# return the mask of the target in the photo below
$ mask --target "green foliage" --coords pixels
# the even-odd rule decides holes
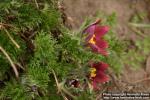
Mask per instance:
[[[43,32],[39,32],[39,33],[36,37],[34,43],[35,41],[35,52],[33,57],[32,57],[30,62],[28,66],[29,68],[28,67],[27,77],[31,84],[34,85],[38,86],[39,87],[43,89],[41,90],[46,90],[48,85],[49,79],[49,75],[51,68],[53,68],[57,69],[53,66],[55,66],[56,57],[57,57],[55,53],[55,46],[54,48],[55,43],[53,39],[52,41],[52,37],[50,37],[50,34],[47,34]]]
[[[59,25],[61,20],[59,11],[54,8],[54,7],[49,5],[57,5],[51,3],[57,3],[55,2],[51,2],[51,0],[42,2],[38,1],[39,2],[45,6],[42,6],[38,10],[35,5],[35,2],[29,2],[21,0],[15,1],[10,0],[6,0],[5,2],[0,3],[0,16],[1,23],[0,26],[0,40],[1,40],[0,44],[6,51],[13,61],[14,64],[20,63],[23,68],[25,71],[19,71],[20,75],[19,80],[14,80],[15,77],[12,75],[11,66],[5,56],[0,51],[0,81],[5,83],[4,84],[4,88],[0,88],[0,99],[1,99],[24,100],[34,98],[32,99],[39,98],[48,99],[48,95],[50,91],[48,91],[49,83],[51,79],[53,80],[53,76],[52,78],[49,77],[50,75],[51,69],[54,69],[57,73],[57,70],[65,69],[63,68],[59,68],[57,62],[56,62],[58,58],[57,57],[58,53],[56,48],[57,46],[55,39],[51,36],[53,34],[49,31],[56,29]],[[17,48],[13,42],[11,41],[9,36],[7,35],[6,30],[8,31],[11,37],[20,47],[21,48]],[[49,6],[46,10],[45,8],[46,4]],[[38,34],[35,37],[34,34]],[[56,88],[56,87],[51,86],[51,87]],[[64,72],[58,71],[62,73]],[[53,86],[55,83],[54,81]],[[56,90],[55,93],[56,95]]]
[[[150,40],[149,33],[146,33],[145,31],[146,29],[149,30],[148,27],[149,29],[149,24],[145,24],[144,25],[147,14],[144,12],[143,12],[135,14],[131,19],[131,23],[130,21],[131,26],[130,27],[134,29],[133,32],[134,30],[136,40],[134,41],[131,40],[131,42],[128,41],[126,46],[128,47],[127,53],[124,57],[124,63],[128,65],[129,67],[130,65],[132,69],[136,70],[144,66],[146,64],[144,64],[146,60],[146,57],[149,55],[150,51],[149,52],[150,48]]]
[[[141,67],[142,67],[143,63],[141,63],[145,61],[145,56],[141,55],[141,54],[138,50],[138,52],[135,50],[130,50],[126,56],[124,56],[125,60],[124,63],[125,63],[131,67],[133,69],[137,69]],[[130,62],[130,63],[129,64],[129,62]]]
[[[25,43],[19,39],[22,39],[16,34],[14,34],[16,33],[12,31],[8,31],[12,36],[14,38],[15,36],[15,41],[17,42],[20,47],[19,49],[14,45],[8,36],[6,32],[7,31],[2,30],[0,30],[0,41],[1,39],[0,46],[1,46],[7,51],[9,55],[12,59],[14,62],[15,63],[17,63],[19,59],[21,54],[24,52],[25,48]],[[0,52],[0,68],[1,72],[0,75],[0,79],[4,79],[5,77],[6,72],[8,71],[10,67],[9,67],[10,65],[8,61],[6,59],[4,55]]]
[[[140,68],[144,66],[143,65],[146,60],[146,58],[150,52],[149,50],[150,48],[150,43],[149,45],[150,39],[149,37],[145,37],[147,38],[142,39],[144,38],[140,39],[138,39],[135,41],[135,45],[132,44],[133,46],[135,48],[130,48],[132,49],[128,50],[128,52],[124,57],[124,63],[129,64],[130,62],[130,66],[133,66],[131,68],[135,69],[135,70]],[[132,45],[130,44],[128,44],[128,45]]]
[[[6,99],[19,100],[32,99],[28,97],[27,98],[28,94],[24,91],[26,91],[25,87],[23,85],[19,84],[14,81],[10,82],[6,84],[7,86],[3,91],[1,95],[0,93],[0,99],[4,99],[5,100]]]
[[[137,46],[140,51],[142,51],[142,53],[146,55],[149,54],[150,50],[149,52],[150,46],[150,38],[149,37],[145,37],[144,39],[137,40],[135,43],[136,47]]]
[[[147,12],[138,12],[138,13],[134,15],[131,19],[131,22],[136,23],[140,23],[144,20],[147,15]]]

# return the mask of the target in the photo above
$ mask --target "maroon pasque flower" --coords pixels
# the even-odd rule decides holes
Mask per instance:
[[[104,36],[108,31],[109,30],[108,26],[101,26],[99,25],[100,21],[101,20],[98,20],[94,23],[93,23],[90,25],[83,31],[83,35],[86,36],[85,39],[86,46],[89,46],[92,50],[93,51],[97,53],[99,53],[105,56],[108,55],[108,51],[107,53],[106,48],[108,48],[108,45],[107,40],[106,42],[103,38]]]
[[[93,87],[93,89],[99,89],[98,84],[100,83],[104,83],[109,81],[109,77],[105,74],[105,70],[108,68],[108,64],[107,64],[103,62],[98,62],[96,63],[90,63],[90,68],[91,66],[90,71],[90,76],[89,77],[91,81],[91,83]]]

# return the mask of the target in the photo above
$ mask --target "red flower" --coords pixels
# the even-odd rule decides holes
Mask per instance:
[[[109,81],[109,77],[106,75],[104,71],[108,68],[108,64],[107,64],[103,62],[99,62],[97,63],[91,63],[90,66],[91,66],[90,73],[90,79],[92,82],[93,89],[95,90],[99,89],[98,84],[101,83],[108,82]]]
[[[83,35],[86,35],[85,42],[86,40],[86,45],[89,46],[90,46],[90,47],[93,51],[101,54],[107,56],[105,55],[109,55],[108,54],[106,50],[107,47],[108,49],[108,45],[107,41],[104,40],[103,37],[108,31],[109,30],[108,26],[102,26],[98,25],[100,21],[99,19],[98,21],[97,21],[94,23],[90,25],[83,31]]]

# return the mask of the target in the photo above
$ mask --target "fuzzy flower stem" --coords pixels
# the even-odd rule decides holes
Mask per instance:
[[[39,6],[37,0],[34,0],[36,5],[37,9],[39,9]]]
[[[150,28],[150,24],[145,24],[133,23],[128,23],[131,25],[135,27],[139,27],[146,28]]]
[[[0,22],[0,30],[4,28],[5,27],[12,27],[15,28],[12,26],[13,25],[7,24]]]
[[[4,28],[4,30],[14,45],[19,49],[20,47],[17,42],[13,39],[7,30],[7,29]]]
[[[145,78],[140,80],[138,80],[137,81],[130,83],[133,84],[141,83],[141,82],[150,80],[150,77]]]
[[[137,34],[143,38],[147,37],[145,36],[147,35],[144,35],[141,31],[134,27],[131,27],[132,30]]]
[[[15,65],[10,57],[4,49],[0,46],[0,50],[6,57],[10,63],[13,69],[16,76],[17,79],[19,75],[19,74]]]
[[[68,99],[63,95],[62,91],[74,99],[76,99],[76,97],[74,96],[64,88],[62,87],[62,83],[59,83],[56,75],[54,70],[52,68],[52,72],[54,76],[58,90],[58,92],[60,92],[62,96],[63,96],[65,100]]]

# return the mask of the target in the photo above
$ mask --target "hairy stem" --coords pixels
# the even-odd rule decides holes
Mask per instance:
[[[61,83],[59,83],[54,70],[52,70],[52,72],[54,76],[56,83],[56,84],[58,88],[58,92],[60,92],[64,98],[66,100],[67,98],[63,95],[62,91],[74,99],[76,99],[76,97],[74,96],[64,88],[63,88]]]
[[[39,6],[37,0],[34,0],[36,5],[37,9],[39,9]]]
[[[18,48],[20,48],[20,47],[16,41],[12,38],[8,31],[4,28],[4,30],[14,45]]]
[[[10,57],[4,49],[0,46],[0,51],[5,55],[12,67],[17,78],[18,78],[19,74],[15,65]]]

